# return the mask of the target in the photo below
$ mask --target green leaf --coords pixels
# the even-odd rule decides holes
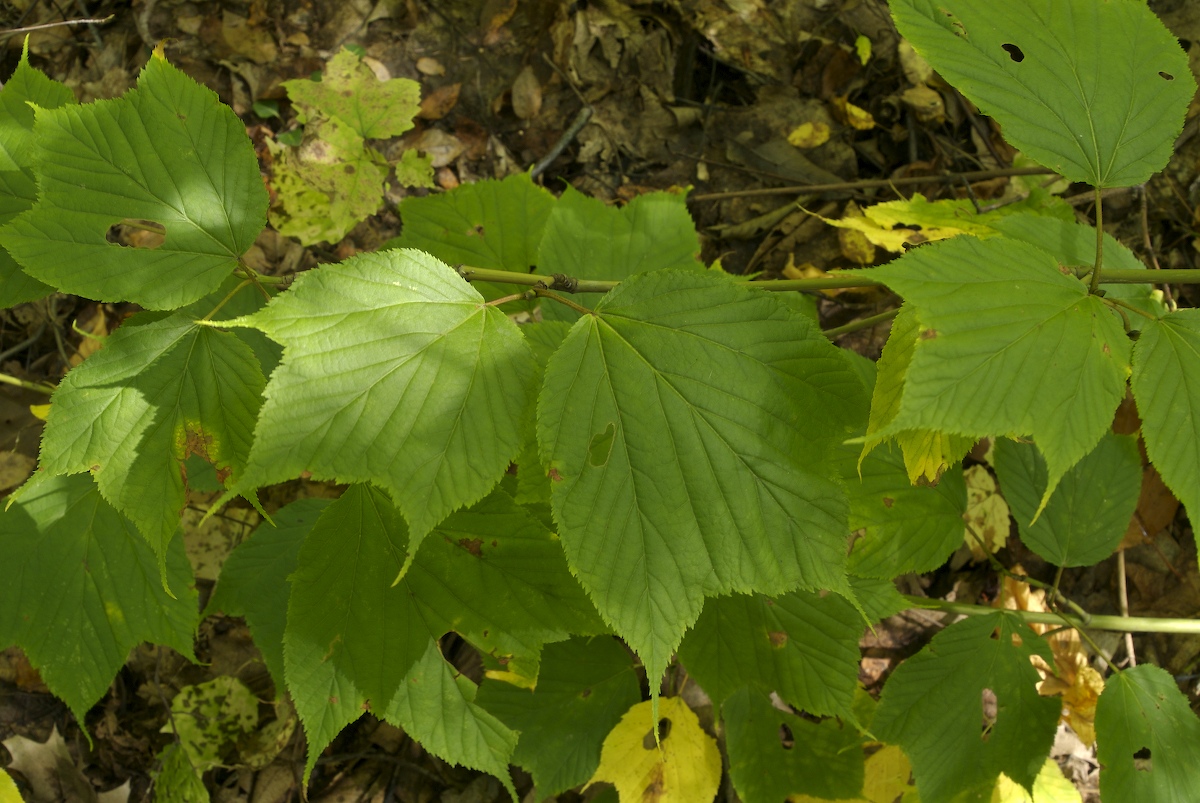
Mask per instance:
[[[815,715],[849,715],[858,673],[859,651],[858,644],[867,623],[846,599],[805,592],[795,592],[773,599],[760,596],[738,595],[708,599],[699,618],[678,649],[680,660],[718,706],[747,684],[764,692],[777,692],[781,698],[796,708]]]
[[[536,688],[532,691],[495,680],[484,680],[475,701],[521,735],[511,761],[531,772],[539,801],[586,782],[598,767],[603,741],[627,709],[640,699],[639,683],[627,651],[610,637],[580,638],[545,646]]]
[[[162,768],[154,779],[155,788],[154,797],[156,803],[210,803],[211,797],[206,788],[200,775],[192,765],[186,752],[178,742],[171,742],[164,747],[157,756]]]
[[[487,180],[461,186],[447,193],[422,197],[409,196],[400,203],[400,213],[403,223],[401,237],[384,244],[384,248],[393,247],[414,248],[428,252],[451,265],[463,264],[479,268],[529,273],[537,264],[538,250],[547,221],[556,202],[554,197],[542,187],[534,185],[529,175],[523,173],[510,176],[501,181]],[[486,298],[495,299],[514,292],[510,286],[475,282],[474,287]]]
[[[687,627],[699,616],[704,596],[736,592],[784,593],[797,587],[845,589],[846,506],[843,488],[829,478],[833,448],[862,413],[863,386],[844,356],[805,318],[770,296],[700,272],[658,271],[634,276],[606,295],[594,314],[580,318],[548,366],[538,406],[538,436],[543,462],[552,474],[554,513],[571,567],[604,616],[639,654],[653,679],[661,673]],[[607,450],[599,448],[612,432]]]
[[[1142,432],[1148,455],[1166,484],[1183,503],[1191,516],[1200,515],[1200,311],[1190,309],[1177,311],[1155,322],[1147,322],[1134,348],[1134,361],[1131,385],[1143,423]]]
[[[878,623],[889,617],[913,607],[899,592],[891,580],[886,579],[863,577],[852,574],[849,579],[855,597],[870,623]]]
[[[1180,801],[1200,799],[1200,775],[1195,771],[1200,758],[1200,722],[1171,676],[1158,667],[1144,664],[1115,674],[1109,678],[1096,706],[1096,725],[1098,758],[1101,764],[1100,792],[1105,801]]]
[[[32,206],[36,200],[37,189],[33,173],[34,161],[34,106],[44,109],[53,109],[76,102],[69,88],[30,66],[28,59],[28,45],[26,41],[18,67],[0,89],[0,224],[6,223]],[[54,289],[26,274],[7,252],[0,248],[0,309],[48,295]]]
[[[597,632],[602,626],[582,591],[568,573],[558,540],[499,491],[471,509],[451,515],[422,547],[400,585],[392,587],[410,542],[404,521],[385,494],[368,486],[353,486],[322,513],[301,548],[293,578],[284,641],[284,661],[288,687],[309,739],[308,771],[337,732],[367,709],[385,710],[408,670],[424,655],[431,641],[453,630],[492,655],[507,660],[536,653],[543,643],[563,639],[573,632]]]
[[[829,799],[856,798],[864,783],[864,758],[858,731],[848,724],[829,719],[818,724],[775,708],[766,693],[743,688],[731,696],[722,709],[729,760],[729,774],[741,800],[747,803],[778,803],[791,795],[806,794]]]
[[[959,800],[958,793],[987,786],[1002,772],[1029,790],[1049,753],[1061,707],[1060,699],[1039,696],[1035,688],[1040,678],[1029,659],[1035,654],[1052,663],[1051,651],[1042,639],[1014,616],[999,613],[962,620],[941,631],[920,653],[901,664],[885,686],[871,729],[883,741],[899,744],[911,760],[922,800]],[[996,699],[996,718],[981,731],[982,702],[986,690]]]
[[[967,494],[961,471],[948,471],[936,486],[912,486],[899,447],[889,444],[875,450],[859,462],[856,448],[842,448],[842,470],[850,501],[850,529],[864,531],[853,543],[848,568],[855,575],[887,579],[909,572],[927,572],[940,567],[963,542]]]
[[[1022,214],[1004,218],[994,227],[1008,238],[1026,242],[1050,253],[1061,264],[1067,266],[1092,266],[1095,260],[1096,232],[1094,227],[1071,220],[1065,221],[1029,214]],[[1166,314],[1161,291],[1155,290],[1152,284],[1112,284],[1101,282],[1105,297],[1121,299],[1156,317]],[[1104,236],[1104,269],[1129,270],[1145,270],[1146,266],[1128,248],[1107,233]],[[1129,317],[1132,330],[1141,329],[1142,316],[1133,315]]]
[[[178,528],[180,513],[186,502],[183,462],[193,453],[214,464],[230,488],[241,477],[250,449],[253,428],[265,382],[252,350],[234,334],[196,325],[187,310],[165,317],[153,313],[133,318],[107,339],[104,347],[69,373],[55,392],[42,442],[41,467],[50,474],[71,474],[91,470],[105,499],[134,521],[161,559]]]
[[[993,435],[1032,435],[1046,459],[1049,477],[1043,502],[1052,493],[1062,475],[1092,449],[1108,429],[1116,407],[1124,395],[1131,347],[1118,318],[1076,278],[1062,274],[1052,255],[1025,243],[996,238],[984,241],[961,237],[918,248],[873,273],[915,306],[920,328],[896,416],[875,436],[880,438],[909,429],[926,429],[975,438]]]
[[[230,746],[246,734],[254,732],[258,725],[258,701],[253,692],[236,677],[218,676],[210,681],[183,687],[171,701],[171,717],[161,731],[165,733],[175,732],[192,768],[201,773],[222,765],[222,758]]]
[[[407,187],[420,187],[432,189],[436,186],[434,181],[432,164],[429,156],[421,156],[416,149],[410,148],[402,153],[401,157],[394,167],[396,180],[399,185]]]
[[[321,80],[297,79],[282,82],[293,104],[297,108],[299,122],[306,123],[315,116],[339,120],[352,128],[362,139],[386,139],[400,135],[413,127],[413,121],[420,109],[420,85],[411,79],[399,78],[380,81],[359,56],[344,48],[330,59]]]
[[[389,166],[378,152],[365,146],[364,140],[349,124],[336,119],[322,119],[306,127],[303,143],[295,149],[267,142],[268,148],[274,156],[273,177],[278,203],[271,211],[270,222],[283,235],[297,238],[304,246],[322,242],[337,243],[358,224],[378,211],[383,199]]]
[[[1082,566],[1094,564],[1108,557],[1120,543],[1137,506],[1142,480],[1142,465],[1135,437],[1108,434],[1102,438],[1097,447],[1066,473],[1038,519],[1034,519],[1046,480],[1045,462],[1032,444],[999,439],[994,446],[994,463],[1003,493],[1017,521],[1022,541],[1041,557],[1058,566]]]
[[[319,515],[331,502],[326,499],[310,498],[293,502],[274,514],[273,521],[260,524],[249,537],[233,550],[222,567],[219,579],[203,615],[207,616],[219,611],[231,616],[244,616],[279,694],[285,689],[283,642],[290,589],[290,576],[295,571],[301,545]]]
[[[212,93],[155,55],[139,75],[138,88],[115,100],[38,111],[35,129],[39,187],[37,204],[0,230],[0,242],[30,275],[62,291],[104,301],[132,301],[152,309],[172,309],[190,303],[213,291],[238,264],[239,257],[250,248],[265,224],[267,199],[252,146],[238,117]],[[157,249],[124,247],[106,240],[109,228],[126,221],[149,221],[165,227],[165,241]]]
[[[518,503],[528,505],[544,505],[549,508],[551,493],[551,482],[539,457],[536,430],[536,420],[530,420],[524,434],[524,444],[517,458],[518,470],[518,487],[514,496]],[[562,344],[570,330],[570,323],[558,320],[534,322],[523,325],[521,329],[532,350],[537,367],[535,386],[540,387],[544,379],[545,368],[553,354]]]
[[[306,471],[316,478],[348,482],[374,482],[388,490],[414,533],[412,547],[451,511],[482,498],[497,482],[520,448],[520,426],[532,405],[534,364],[520,331],[501,311],[485,306],[482,297],[444,264],[426,254],[409,250],[393,250],[358,256],[300,274],[290,291],[274,299],[263,311],[227,323],[257,328],[284,346],[284,360],[269,381],[248,469],[248,481],[263,485],[293,478]]]
[[[946,80],[1002,125],[1006,139],[1015,147],[1068,179],[1103,187],[1138,185],[1166,165],[1196,86],[1179,42],[1141,0],[1060,0],[1049,5],[1041,0],[1008,0],[1000,5],[966,0],[892,0],[890,6],[898,29]]]
[[[425,750],[451,763],[486,772],[498,778],[515,803],[520,799],[513,785],[508,767],[519,735],[474,702],[477,688],[467,677],[455,673],[443,658],[436,643],[431,642],[420,660],[411,668],[383,716],[418,741]]]
[[[698,260],[700,249],[699,239],[683,195],[663,192],[640,195],[622,208],[607,205],[568,186],[550,215],[538,255],[539,272],[548,275],[560,273],[576,278],[620,280],[643,272],[666,269],[704,269]],[[574,321],[579,314],[561,305],[543,305],[544,313],[551,319]],[[597,294],[584,294],[573,299],[587,308],[594,308]]]
[[[144,640],[171,647],[192,660],[193,636],[198,623],[196,591],[191,587],[192,574],[180,540],[171,544],[166,553],[167,579],[178,595],[171,598],[160,581],[154,555],[131,523],[105,502],[87,476],[54,477],[42,472],[24,486],[0,516],[0,645],[20,645],[53,693],[64,700],[79,722],[106,690],[133,647]]]

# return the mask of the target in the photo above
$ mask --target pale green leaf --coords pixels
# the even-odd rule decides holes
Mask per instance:
[[[543,643],[563,639],[573,632],[595,632],[602,627],[582,591],[569,574],[557,539],[499,491],[471,509],[452,514],[426,541],[400,585],[391,586],[404,561],[409,539],[405,523],[385,494],[368,486],[353,486],[323,512],[302,545],[292,584],[284,642],[286,681],[309,740],[308,769],[339,730],[369,708],[378,712],[388,705],[408,670],[424,655],[431,641],[453,630],[492,655],[507,660],[536,653]]]
[[[902,396],[895,417],[874,436],[880,438],[910,429],[927,429],[974,438],[1003,434],[1032,436],[1046,459],[1049,477],[1046,492],[1049,496],[1064,473],[1094,447],[1111,423],[1116,406],[1124,396],[1131,347],[1118,317],[1073,276],[1064,275],[1052,255],[1025,243],[1003,239],[957,238],[918,248],[872,273],[914,305],[920,329],[904,380]]]
[[[1105,435],[1093,450],[1065,474],[1039,517],[1033,521],[1047,480],[1045,462],[1032,444],[1000,439],[995,443],[993,460],[1001,489],[1017,521],[1022,541],[1044,559],[1058,566],[1082,566],[1094,564],[1108,557],[1120,543],[1137,506],[1142,480],[1142,465],[1135,437],[1110,434]]]
[[[409,671],[387,708],[384,718],[402,728],[426,750],[448,762],[487,772],[499,779],[515,803],[520,799],[513,785],[508,767],[518,740],[518,734],[474,702],[477,688],[467,677],[455,673],[443,658],[436,643],[430,642],[423,656]]]
[[[385,243],[384,247],[416,248],[427,252],[449,264],[525,273],[533,270],[537,264],[539,246],[549,217],[557,201],[548,191],[534,184],[528,174],[522,172],[500,180],[486,180],[461,186],[448,193],[421,197],[409,196],[400,203],[400,213],[403,225],[400,238]],[[475,282],[475,287],[488,299],[498,298],[514,292],[511,286]]]
[[[161,583],[154,555],[134,527],[102,498],[88,476],[53,477],[41,472],[23,488],[7,509],[0,512],[0,645],[20,645],[53,693],[64,700],[81,724],[88,709],[101,698],[133,647],[144,640],[169,646],[190,659],[198,615],[191,571],[180,540],[169,545],[166,556],[166,577],[177,596],[170,597]]]
[[[0,89],[0,224],[6,223],[35,204],[37,189],[33,173],[34,161],[34,106],[45,109],[52,109],[76,102],[69,88],[28,65],[28,42],[26,42],[18,67]],[[0,309],[47,295],[54,289],[25,273],[6,251],[0,248]]]
[[[885,686],[872,726],[872,733],[886,742],[899,744],[910,758],[922,800],[950,800],[960,793],[988,786],[1002,772],[1027,789],[1033,784],[1050,749],[1061,709],[1060,699],[1039,696],[1035,687],[1040,678],[1029,659],[1035,654],[1054,662],[1044,641],[1014,616],[999,613],[967,618],[941,631],[920,653],[901,664]],[[982,729],[984,691],[990,691],[996,702],[996,718]]]
[[[937,486],[911,485],[899,446],[889,444],[876,449],[859,463],[856,449],[843,449],[842,471],[850,500],[850,529],[864,531],[853,543],[848,568],[855,575],[887,579],[906,573],[931,571],[944,563],[963,542],[964,532],[963,514],[966,510],[967,494],[961,471],[953,470],[944,474]]]
[[[651,677],[658,677],[708,595],[737,592],[783,593],[798,587],[847,589],[844,571],[847,508],[843,488],[829,478],[833,448],[860,419],[865,392],[845,357],[806,319],[775,298],[704,273],[675,270],[638,274],[605,296],[596,313],[581,317],[549,364],[538,405],[538,441],[553,482],[552,503],[569,562],[600,611],[642,658]]]
[[[160,752],[157,757],[162,766],[154,780],[154,800],[158,803],[211,803],[211,798],[200,775],[192,765],[185,750],[176,742],[170,742]],[[0,803],[9,803],[1,798]]]
[[[214,464],[231,488],[245,468],[264,380],[253,351],[234,334],[196,325],[186,310],[166,317],[154,313],[132,319],[107,339],[104,347],[70,372],[55,391],[42,443],[41,467],[52,475],[92,471],[105,498],[134,521],[160,557],[177,530],[186,495],[184,461],[193,453]]]
[[[1165,166],[1196,88],[1186,57],[1175,38],[1142,0],[1055,0],[1006,0],[1002,3],[983,3],[976,0],[892,0],[890,6],[898,29],[947,81],[1002,125],[1005,138],[1018,149],[1069,179],[1105,187],[1138,185]]]
[[[201,773],[222,765],[222,758],[232,744],[258,727],[258,701],[253,692],[239,679],[229,676],[219,676],[207,682],[185,686],[171,699],[171,717],[161,732],[175,734],[192,767]]]
[[[1183,503],[1191,516],[1200,516],[1200,310],[1187,309],[1175,312],[1156,322],[1147,322],[1134,348],[1134,364],[1131,386],[1143,422],[1142,433],[1149,457],[1167,485]]]
[[[36,112],[38,203],[0,230],[0,243],[32,276],[65,292],[105,301],[132,301],[152,309],[175,309],[211,293],[238,264],[239,257],[250,248],[265,224],[267,200],[254,151],[240,119],[211,92],[157,56],[152,57],[138,78],[138,88],[115,100]],[[165,227],[165,241],[157,248],[129,248],[106,240],[109,228],[126,220],[153,222]]]
[[[642,272],[666,269],[704,269],[698,260],[700,249],[698,236],[683,195],[661,192],[640,195],[622,208],[607,205],[568,186],[550,215],[538,254],[538,273],[549,275],[560,273],[576,278],[620,280]],[[543,305],[544,314],[551,319],[575,320],[579,315],[563,305]],[[572,299],[591,309],[598,299],[598,294],[583,294]]]
[[[361,138],[384,139],[398,136],[413,127],[413,120],[420,109],[420,85],[411,79],[399,78],[380,81],[360,57],[347,49],[342,49],[329,60],[321,80],[297,79],[282,82],[299,114],[300,122],[305,123],[317,115],[327,118],[335,118],[350,126]]]
[[[849,580],[854,596],[869,622],[878,623],[889,617],[913,607],[899,592],[891,579],[871,578],[851,574]]]
[[[1097,753],[1101,764],[1100,792],[1105,801],[1200,801],[1200,774],[1195,770],[1200,763],[1200,722],[1171,676],[1158,667],[1144,664],[1115,674],[1109,678],[1096,706]]]
[[[679,659],[718,706],[747,684],[763,692],[775,692],[790,705],[811,714],[848,716],[856,685],[860,655],[857,645],[867,624],[851,604],[838,596],[796,592],[772,599],[760,596],[739,595],[709,599],[698,621],[679,647]]]
[[[743,688],[732,695],[722,708],[724,730],[729,758],[729,775],[743,803],[778,803],[795,794],[807,794],[822,798],[843,799],[856,797],[864,785],[864,757],[858,732],[849,724],[830,719],[819,724],[775,708],[765,692]]]
[[[203,615],[206,616],[219,611],[228,615],[244,616],[279,693],[285,689],[283,641],[290,590],[290,576],[295,570],[301,545],[319,515],[331,503],[328,499],[307,498],[292,503],[272,515],[273,522],[264,522],[231,552],[222,567],[219,579]]]
[[[422,156],[414,149],[410,148],[402,153],[400,160],[394,165],[396,181],[399,185],[407,187],[419,187],[432,189],[436,186],[434,181],[432,164],[430,156]]]
[[[427,532],[453,510],[482,498],[497,482],[519,450],[521,423],[532,407],[534,362],[519,330],[502,312],[485,306],[482,297],[447,266],[427,254],[405,249],[362,255],[300,274],[290,291],[274,299],[265,310],[229,323],[257,328],[284,346],[284,359],[269,381],[248,469],[249,481],[265,485],[310,473],[314,478],[350,482],[374,482],[387,489],[412,529],[416,545]]]
[[[590,639],[578,638],[545,646],[536,688],[532,691],[494,680],[484,680],[475,701],[521,735],[511,761],[531,772],[539,801],[586,782],[597,768],[604,739],[629,707],[640,700],[638,679],[627,651],[609,636]]]

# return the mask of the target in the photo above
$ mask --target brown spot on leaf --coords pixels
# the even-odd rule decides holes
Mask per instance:
[[[889,509],[893,507],[894,503],[894,499],[888,497],[884,497],[882,501],[885,507]]]
[[[549,469],[548,474],[549,478],[554,482],[561,482],[563,478],[560,473],[553,467]]]
[[[592,691],[590,688],[586,688],[581,691],[579,695],[581,699],[587,699],[591,695]]]
[[[473,236],[484,237],[484,228],[482,224],[477,224],[466,232],[466,236]]]
[[[787,643],[789,638],[787,633],[780,631],[769,631],[767,635],[772,646],[776,648],[783,648]]]
[[[468,552],[477,557],[481,556],[482,552],[481,548],[482,542],[482,538],[462,538],[458,540],[457,544]]]
[[[920,334],[920,338],[924,340],[930,340],[938,338],[938,331],[932,328],[923,330]]]
[[[369,712],[371,709],[370,699],[365,699],[360,707],[363,712]]]

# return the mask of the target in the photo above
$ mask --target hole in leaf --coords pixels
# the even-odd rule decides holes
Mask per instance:
[[[1152,760],[1151,751],[1148,747],[1144,747],[1133,754],[1135,771],[1148,772],[1152,771]]]
[[[1001,46],[1009,55],[1013,62],[1019,63],[1023,61],[1025,57],[1024,53],[1016,44],[1006,43]]]
[[[1175,80],[1173,75],[1163,71],[1159,71],[1159,76],[1168,81]]]
[[[671,729],[671,721],[665,717],[659,720],[657,727],[658,735],[657,745],[666,741]],[[656,744],[654,731],[652,730],[647,732],[642,741],[644,749],[648,750],[652,750],[656,749]]]
[[[981,739],[986,742],[989,739],[990,733],[996,722],[998,711],[998,700],[993,690],[989,688],[983,688],[981,695],[981,706],[982,720]]]
[[[593,467],[602,467],[608,462],[615,436],[615,425],[610,422],[603,432],[594,434],[591,439],[589,446],[589,464]]]
[[[125,219],[109,227],[106,233],[106,240],[111,243],[126,247],[151,250],[158,248],[165,242],[166,230],[165,226],[154,221],[139,219]]]
[[[779,735],[782,748],[786,750],[791,750],[794,746],[794,736],[789,727],[785,724],[780,724]]]

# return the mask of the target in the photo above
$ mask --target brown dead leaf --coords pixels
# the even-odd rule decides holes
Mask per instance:
[[[518,5],[518,0],[485,0],[480,15],[480,25],[486,32],[494,32],[504,25],[514,16]]]
[[[88,309],[75,323],[75,329],[87,334],[81,337],[74,354],[70,357],[69,361],[72,367],[76,366],[103,346],[104,339],[109,333],[107,318],[104,307],[99,304]]]
[[[223,15],[222,24],[222,37],[233,52],[257,63],[264,64],[276,62],[278,55],[278,49],[273,37],[268,31],[253,25],[245,18],[226,10]]]
[[[418,117],[428,120],[436,120],[444,118],[456,105],[458,101],[462,85],[461,83],[453,83],[435,89],[421,101]]]
[[[1180,505],[1179,501],[1165,484],[1155,468],[1148,464],[1144,466],[1141,489],[1136,509],[1119,549],[1130,548],[1150,541],[1172,522]]]
[[[425,75],[434,76],[439,76],[444,75],[446,71],[444,66],[436,59],[431,57],[420,57],[417,61],[415,65],[418,71]]]
[[[23,484],[31,474],[36,463],[33,458],[15,451],[0,451],[0,491],[16,488]]]
[[[89,780],[81,772],[70,755],[65,742],[55,727],[45,743],[40,743],[22,736],[14,736],[2,742],[13,758],[9,768],[18,772],[26,779],[32,792],[30,803],[96,803],[97,795]]]
[[[920,122],[932,125],[939,125],[945,122],[945,108],[944,101],[940,93],[924,84],[920,84],[901,93],[901,100],[914,114]]]
[[[541,86],[531,66],[526,65],[514,81],[511,92],[511,100],[514,112],[521,120],[530,120],[537,116],[540,111],[542,103],[542,91]]]

